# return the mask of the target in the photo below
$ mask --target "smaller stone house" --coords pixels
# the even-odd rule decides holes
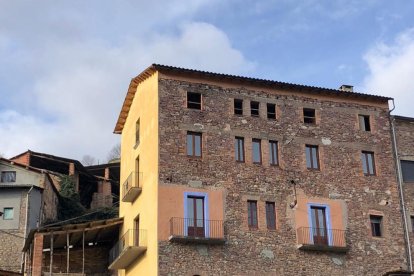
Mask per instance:
[[[48,173],[41,170],[18,164],[8,159],[0,158],[0,210],[1,214],[0,219],[0,269],[12,272],[21,272],[23,269],[24,254],[22,251],[25,239],[30,231],[48,220],[55,220],[57,217],[58,193]]]

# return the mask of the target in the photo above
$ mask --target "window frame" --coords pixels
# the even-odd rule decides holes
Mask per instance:
[[[378,215],[370,214],[369,216],[370,222],[371,236],[376,238],[380,238],[384,236],[383,225],[383,217],[382,215]],[[380,221],[378,222],[373,222],[374,219],[378,219]]]
[[[371,120],[369,115],[358,114],[359,128],[361,131],[370,132],[372,131],[371,124]]]
[[[187,109],[200,110],[202,110],[202,94],[198,92],[195,92],[187,91],[187,96],[186,103]],[[198,95],[200,98],[199,102],[191,101],[190,100],[190,95]],[[191,105],[195,105],[200,107],[191,107]]]
[[[243,163],[245,163],[245,150],[244,141],[244,137],[235,136],[235,156],[236,162]]]
[[[414,161],[410,160],[400,160],[400,163],[402,175],[402,179],[404,183],[414,183],[414,174],[412,178],[408,179],[406,179],[408,173],[405,170],[406,165],[403,164],[410,164],[413,168],[414,169]],[[410,175],[409,177],[411,177]]]
[[[271,103],[267,103],[266,105],[267,109],[267,119],[271,120],[275,120],[277,119],[276,108],[276,104]],[[269,106],[274,108],[274,112],[269,112]],[[270,118],[269,115],[272,115]]]
[[[187,131],[186,140],[186,153],[188,157],[197,158],[202,158],[203,154],[202,151],[203,146],[202,145],[202,133],[200,132]],[[200,137],[200,150],[199,148],[200,155],[196,155],[196,141],[195,137]],[[189,136],[191,136],[192,145],[191,152],[192,150],[192,154],[189,154],[189,146],[188,142]]]
[[[305,152],[306,166],[308,170],[320,170],[319,150],[319,146],[318,145],[314,145],[306,144],[305,147]],[[308,149],[310,149],[309,152],[310,152],[309,157],[310,155],[310,168],[308,165],[308,153],[307,155]],[[314,162],[313,149],[315,149],[316,161],[316,167],[313,165],[315,165]]]
[[[249,229],[253,230],[257,230],[258,228],[258,213],[257,204],[257,200],[247,200],[248,214],[248,225]]]
[[[361,157],[363,174],[366,176],[375,176],[376,174],[375,155],[375,153],[370,151],[361,151]],[[372,174],[371,172],[369,164],[370,164],[369,161],[368,156],[371,156],[372,158]],[[364,171],[364,163],[367,170],[367,172]]]
[[[261,141],[262,141],[261,139],[253,138],[252,141],[252,163],[255,164],[262,164],[262,156]],[[259,154],[259,159],[260,159],[257,163],[254,158],[255,146],[253,145],[258,144],[259,146],[258,152]]]
[[[14,218],[14,208],[12,207],[4,207],[3,210],[3,220],[13,220]],[[5,210],[11,210],[12,215],[11,218],[6,218],[7,211]]]
[[[266,217],[266,221],[267,229],[270,230],[275,230],[277,229],[276,216],[276,211],[275,202],[270,201],[266,201],[265,204]],[[270,211],[269,209],[270,207]]]
[[[260,117],[260,102],[256,101],[250,101],[250,111],[251,117]],[[253,107],[253,105],[256,105],[257,103],[257,108]],[[254,113],[252,112],[255,111]],[[257,111],[257,115],[256,113]]]
[[[312,108],[303,108],[303,123],[311,125],[315,125],[316,123],[316,109]],[[312,112],[313,114],[313,116],[306,115],[306,112]]]
[[[274,140],[269,140],[269,164],[272,166],[279,166],[279,156],[278,141]],[[275,150],[276,152],[273,151]]]
[[[0,175],[0,183],[12,183],[16,182],[16,179],[17,175],[16,171],[2,171]],[[9,173],[10,173],[14,176],[13,177],[11,181],[6,181],[6,175]]]
[[[243,115],[243,101],[242,99],[238,99],[234,98],[233,105],[233,111],[234,115],[241,116]],[[236,107],[236,104],[241,104],[241,107]],[[239,112],[241,113],[236,113]]]

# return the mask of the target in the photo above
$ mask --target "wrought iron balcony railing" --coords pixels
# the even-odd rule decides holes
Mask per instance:
[[[207,220],[187,218],[180,218],[174,217],[170,219],[170,241],[187,242],[193,242],[215,244],[223,244],[225,241],[223,221],[221,220]]]
[[[332,251],[339,252],[345,252],[349,249],[346,242],[346,230],[319,228],[302,227],[297,229],[297,237],[298,245],[299,249],[306,250]]]
[[[138,197],[142,190],[143,177],[143,173],[141,172],[132,172],[128,177],[123,184],[122,189],[122,201],[125,202],[132,202]]]
[[[147,231],[142,229],[130,229],[125,232],[120,239],[112,248],[109,253],[109,269],[124,269],[140,256],[146,252],[147,246]]]

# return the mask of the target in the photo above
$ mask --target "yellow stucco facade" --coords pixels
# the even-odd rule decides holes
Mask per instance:
[[[157,275],[158,260],[157,245],[157,226],[158,208],[157,204],[158,186],[158,96],[158,73],[156,72],[137,86],[135,96],[133,97],[131,106],[122,131],[121,144],[121,187],[120,210],[120,217],[124,217],[124,223],[120,235],[122,236],[127,230],[135,228],[135,220],[139,215],[139,228],[144,230],[146,234],[141,234],[140,239],[146,239],[147,248],[145,253],[139,258],[133,262],[124,270],[118,270],[120,275]],[[139,166],[140,180],[142,183],[142,191],[136,200],[130,203],[122,201],[122,185],[131,173],[137,172],[137,160],[139,157]],[[139,143],[136,143],[136,124],[139,119],[140,124],[139,137]]]

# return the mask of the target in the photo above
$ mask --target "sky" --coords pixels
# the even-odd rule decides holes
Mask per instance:
[[[194,0],[155,0],[151,1],[131,0],[118,1],[108,0],[34,1],[0,0],[0,154],[9,158],[29,149],[80,160],[86,155],[93,156],[99,164],[106,162],[108,153],[121,139],[113,132],[130,80],[153,63],[296,83],[337,89],[342,84],[354,85],[354,91],[394,97],[396,108],[393,114],[414,117],[412,105],[414,96],[414,1],[399,0],[391,1],[369,0]]]

